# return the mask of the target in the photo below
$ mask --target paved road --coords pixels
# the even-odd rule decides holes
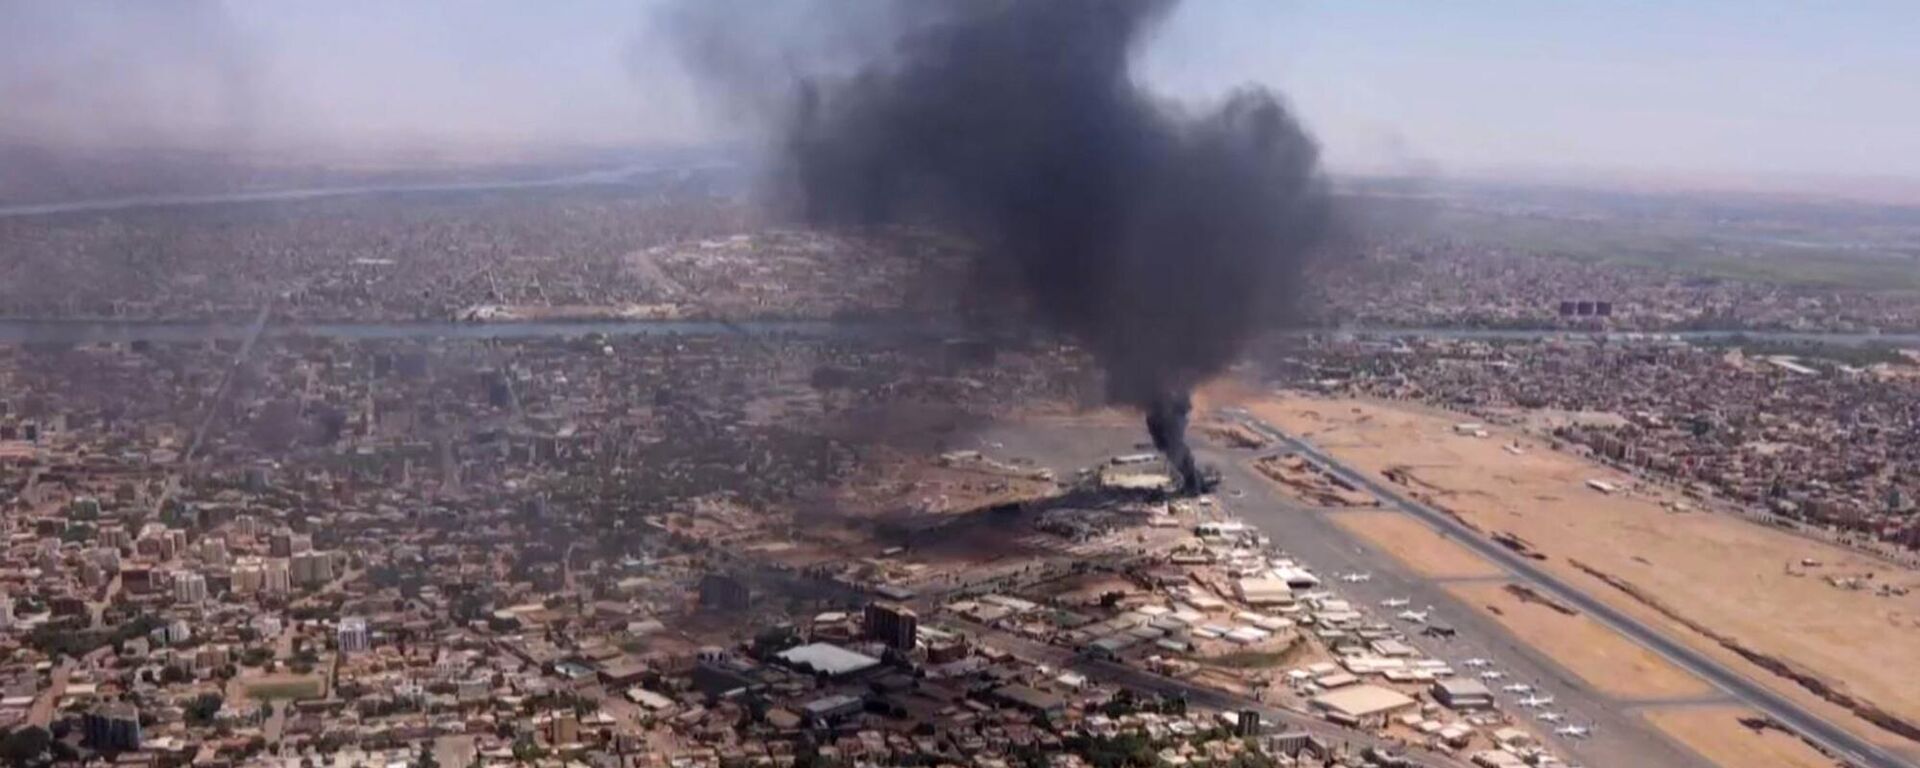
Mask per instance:
[[[1345,465],[1310,444],[1244,414],[1235,414],[1242,422],[1321,464],[1329,471],[1444,532],[1478,554],[1506,568],[1518,579],[1561,599],[1659,655],[1693,673],[1856,765],[1872,768],[1914,768],[1915,764],[1880,748],[1810,712],[1769,689],[1645,625],[1581,591],[1568,586],[1527,559],[1484,537],[1447,515],[1408,498]]]
[[[74,660],[68,659],[61,662],[50,672],[50,685],[33,704],[29,712],[28,719],[29,724],[45,727],[50,726],[53,714],[60,698],[64,695],[72,672],[76,665]]]

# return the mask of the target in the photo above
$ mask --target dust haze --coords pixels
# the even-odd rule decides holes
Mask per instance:
[[[284,161],[346,163],[375,159],[387,162],[487,158],[497,153],[688,145],[709,140],[713,132],[688,105],[687,81],[677,64],[641,43],[650,13],[647,2],[590,2],[539,7],[504,2],[222,2],[211,0],[0,0],[0,146],[58,153],[160,151]]]

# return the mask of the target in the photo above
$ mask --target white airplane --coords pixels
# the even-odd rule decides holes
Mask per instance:
[[[1403,620],[1416,623],[1425,623],[1428,619],[1431,608],[1422,611],[1404,610],[1397,614],[1397,617]]]
[[[1535,688],[1531,685],[1523,683],[1514,683],[1502,687],[1503,691],[1516,694],[1532,694]]]
[[[1467,659],[1461,663],[1462,665],[1469,668],[1483,668],[1491,665],[1491,660],[1476,657]]]
[[[1536,715],[1536,718],[1547,723],[1558,723],[1565,719],[1564,715],[1552,712],[1542,712]]]
[[[1539,708],[1551,705],[1554,701],[1553,697],[1549,695],[1539,695],[1522,699],[1517,703],[1521,706],[1529,708]]]
[[[1409,598],[1389,598],[1383,600],[1379,603],[1382,607],[1389,608],[1403,608],[1410,604]]]
[[[1559,735],[1577,739],[1583,739],[1591,736],[1591,729],[1583,726],[1568,725],[1563,727],[1557,728],[1554,732]]]
[[[1350,573],[1344,574],[1339,578],[1348,583],[1363,583],[1371,580],[1371,574],[1362,572],[1354,572]]]
[[[1502,679],[1506,676],[1505,673],[1497,670],[1488,670],[1480,673],[1479,677],[1484,680],[1495,681]]]

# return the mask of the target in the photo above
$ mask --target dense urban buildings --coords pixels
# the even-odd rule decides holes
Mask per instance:
[[[1913,645],[1900,629],[1855,656],[1755,631],[1742,607],[1856,636],[1834,612],[1899,625],[1915,582],[1900,565],[1920,545],[1915,410],[1912,295],[1657,263],[1624,264],[1512,241],[1498,228],[1367,230],[1316,265],[1304,325],[1265,332],[1242,366],[1196,398],[1194,440],[1219,487],[1178,498],[1135,415],[1105,408],[1103,384],[1084,352],[957,301],[962,245],[925,231],[806,232],[770,225],[735,195],[738,179],[689,173],[602,186],[0,218],[3,267],[41,280],[1,291],[0,356],[0,750],[48,762],[255,766],[517,763],[606,766],[970,765],[984,767],[1733,764],[1701,755],[1723,745],[1818,753],[1828,742],[1746,699],[1693,682],[1556,590],[1458,543],[1476,535],[1580,588],[1637,602],[1725,651],[1707,661],[1800,692],[1822,716],[1891,740],[1920,720],[1911,702],[1847,664],[1898,664]],[[1575,493],[1776,532],[1766,589],[1702,612],[1659,553],[1568,551],[1580,537],[1540,535],[1551,524],[1656,529],[1612,508],[1560,515]],[[1493,513],[1475,508],[1499,487],[1454,490],[1421,449],[1462,444],[1492,449],[1460,474],[1507,481],[1524,456],[1583,462]],[[1499,217],[1492,196],[1463,191],[1440,206],[1446,216]],[[1464,522],[1444,535],[1403,512],[1396,492]],[[1773,329],[1889,332],[1811,346]],[[1416,408],[1446,410],[1388,437],[1356,439]],[[1697,559],[1746,562],[1744,527]],[[137,269],[114,261],[134,243]]]

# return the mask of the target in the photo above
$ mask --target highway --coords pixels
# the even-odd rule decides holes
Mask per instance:
[[[1916,764],[1884,750],[1814,714],[1760,684],[1649,627],[1580,590],[1568,586],[1527,559],[1476,532],[1450,516],[1411,499],[1345,465],[1314,446],[1241,412],[1230,413],[1238,421],[1320,464],[1326,470],[1441,531],[1479,555],[1502,566],[1519,581],[1557,597],[1660,656],[1693,673],[1746,704],[1770,716],[1852,764],[1872,768],[1914,768]]]

